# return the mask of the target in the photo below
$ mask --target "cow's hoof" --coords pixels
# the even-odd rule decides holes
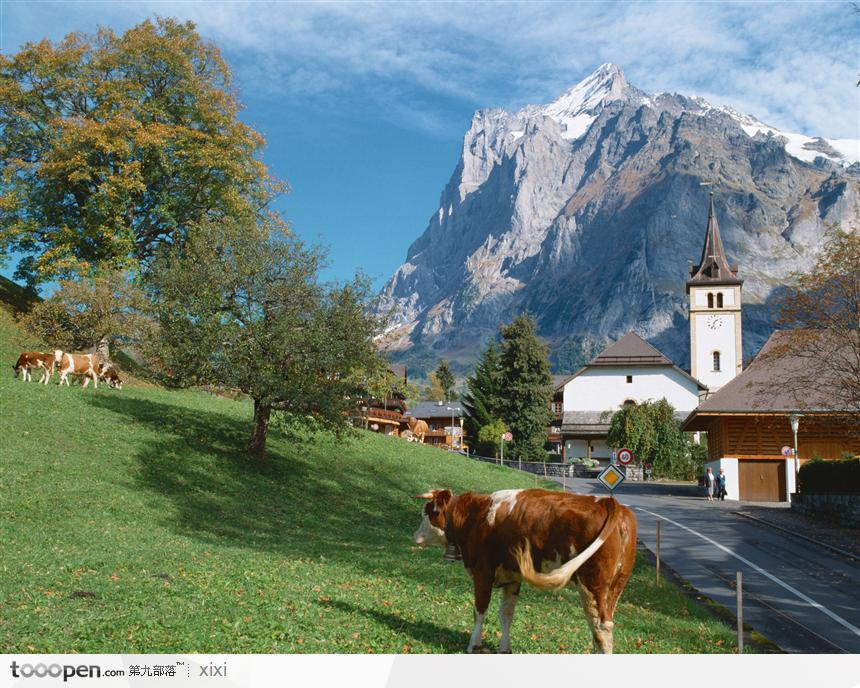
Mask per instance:
[[[470,654],[492,654],[489,650],[483,646],[476,646],[466,651]]]
[[[498,654],[503,654],[508,655],[512,654],[512,650],[500,650]]]

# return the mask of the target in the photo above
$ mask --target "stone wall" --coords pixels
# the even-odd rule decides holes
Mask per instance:
[[[840,525],[852,527],[860,527],[860,495],[850,494],[791,494],[791,509],[807,515],[823,517]]]

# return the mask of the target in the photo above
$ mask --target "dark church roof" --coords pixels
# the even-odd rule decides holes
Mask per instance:
[[[691,276],[687,283],[688,291],[691,286],[706,284],[715,285],[723,285],[742,284],[743,280],[737,277],[738,266],[728,264],[721,238],[715,209],[713,192],[711,193],[708,220],[704,245],[700,264],[691,266],[690,271]]]
[[[594,367],[610,367],[641,366],[670,367],[695,383],[701,389],[708,389],[705,385],[691,376],[688,372],[675,365],[658,350],[633,332],[628,332],[613,344],[609,346],[587,364],[574,374],[554,381],[556,391],[562,390],[566,383],[582,374],[588,369]]]
[[[605,349],[597,356],[589,362],[588,366],[650,365],[673,365],[671,361],[658,350],[633,332],[628,332],[617,341]]]

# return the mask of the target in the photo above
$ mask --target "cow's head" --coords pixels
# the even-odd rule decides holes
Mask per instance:
[[[54,360],[56,364],[60,364],[62,362],[63,352],[62,350],[55,350],[54,353]]]
[[[437,546],[446,547],[448,544],[445,532],[446,522],[446,509],[454,497],[450,490],[434,490],[418,496],[416,498],[428,501],[424,504],[421,523],[414,535],[414,542],[420,546]]]

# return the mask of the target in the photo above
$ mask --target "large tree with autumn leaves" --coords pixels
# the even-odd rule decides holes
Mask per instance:
[[[232,88],[229,69],[215,46],[198,35],[193,24],[161,19],[143,22],[120,35],[106,28],[91,36],[73,32],[57,44],[46,40],[25,45],[16,55],[0,55],[0,254],[15,250],[21,257],[16,275],[32,285],[49,279],[87,274],[95,270],[148,262],[160,244],[181,242],[189,225],[205,219],[262,213],[279,188],[258,157],[264,142],[258,133],[238,119],[240,105]]]

